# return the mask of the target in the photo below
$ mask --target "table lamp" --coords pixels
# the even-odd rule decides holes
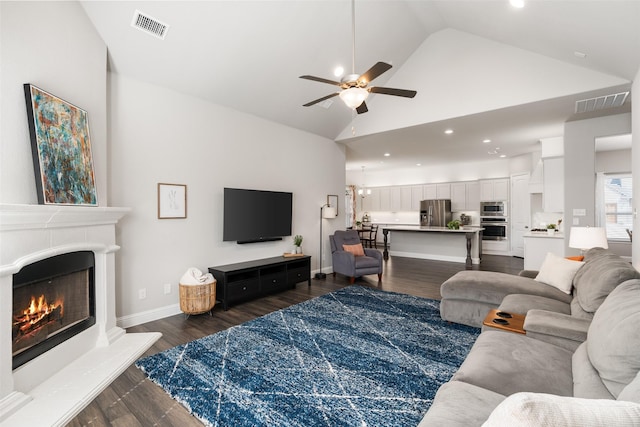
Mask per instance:
[[[606,234],[606,229],[601,227],[571,227],[569,243],[569,247],[579,249],[583,255],[586,250],[596,247],[608,248],[608,244]]]

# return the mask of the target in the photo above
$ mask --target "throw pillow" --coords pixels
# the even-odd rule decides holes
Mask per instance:
[[[578,426],[583,427],[640,427],[640,404],[631,402],[603,399],[590,399],[570,397],[539,393],[521,392],[510,395],[496,407],[482,427],[537,427],[541,426],[570,427]]]
[[[363,247],[361,243],[357,243],[359,244],[349,245],[343,244],[343,250],[351,253],[355,256],[363,256],[365,255]]]
[[[535,279],[537,281],[553,286],[557,288],[565,293],[570,294],[572,289],[573,279],[576,273],[584,264],[584,262],[568,260],[552,253],[547,253],[539,272]]]

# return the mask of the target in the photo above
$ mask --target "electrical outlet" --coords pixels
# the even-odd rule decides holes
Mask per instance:
[[[577,225],[576,226],[580,224],[580,219],[576,217],[574,217],[573,220],[573,225]]]
[[[166,283],[165,285],[164,283],[164,294],[170,294],[171,292],[171,285],[170,283]]]
[[[146,299],[146,288],[142,288],[140,289],[139,290],[139,299],[142,300],[142,299]]]

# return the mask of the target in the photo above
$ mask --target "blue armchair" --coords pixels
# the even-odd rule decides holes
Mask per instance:
[[[343,244],[350,245],[361,243],[357,230],[337,230],[334,234],[329,236],[331,246],[333,267],[333,276],[337,273],[343,274],[349,277],[351,285],[355,282],[355,278],[365,275],[374,274],[378,274],[378,280],[381,281],[383,269],[383,258],[381,253],[377,249],[364,248],[365,256],[355,256],[351,253],[343,250]]]

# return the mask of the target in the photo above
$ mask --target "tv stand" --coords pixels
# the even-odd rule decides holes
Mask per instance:
[[[222,302],[225,312],[230,303],[261,297],[272,293],[294,288],[297,283],[307,280],[309,287],[311,283],[311,256],[305,255],[298,257],[285,258],[281,256],[213,267],[207,269],[216,278],[216,298]]]

